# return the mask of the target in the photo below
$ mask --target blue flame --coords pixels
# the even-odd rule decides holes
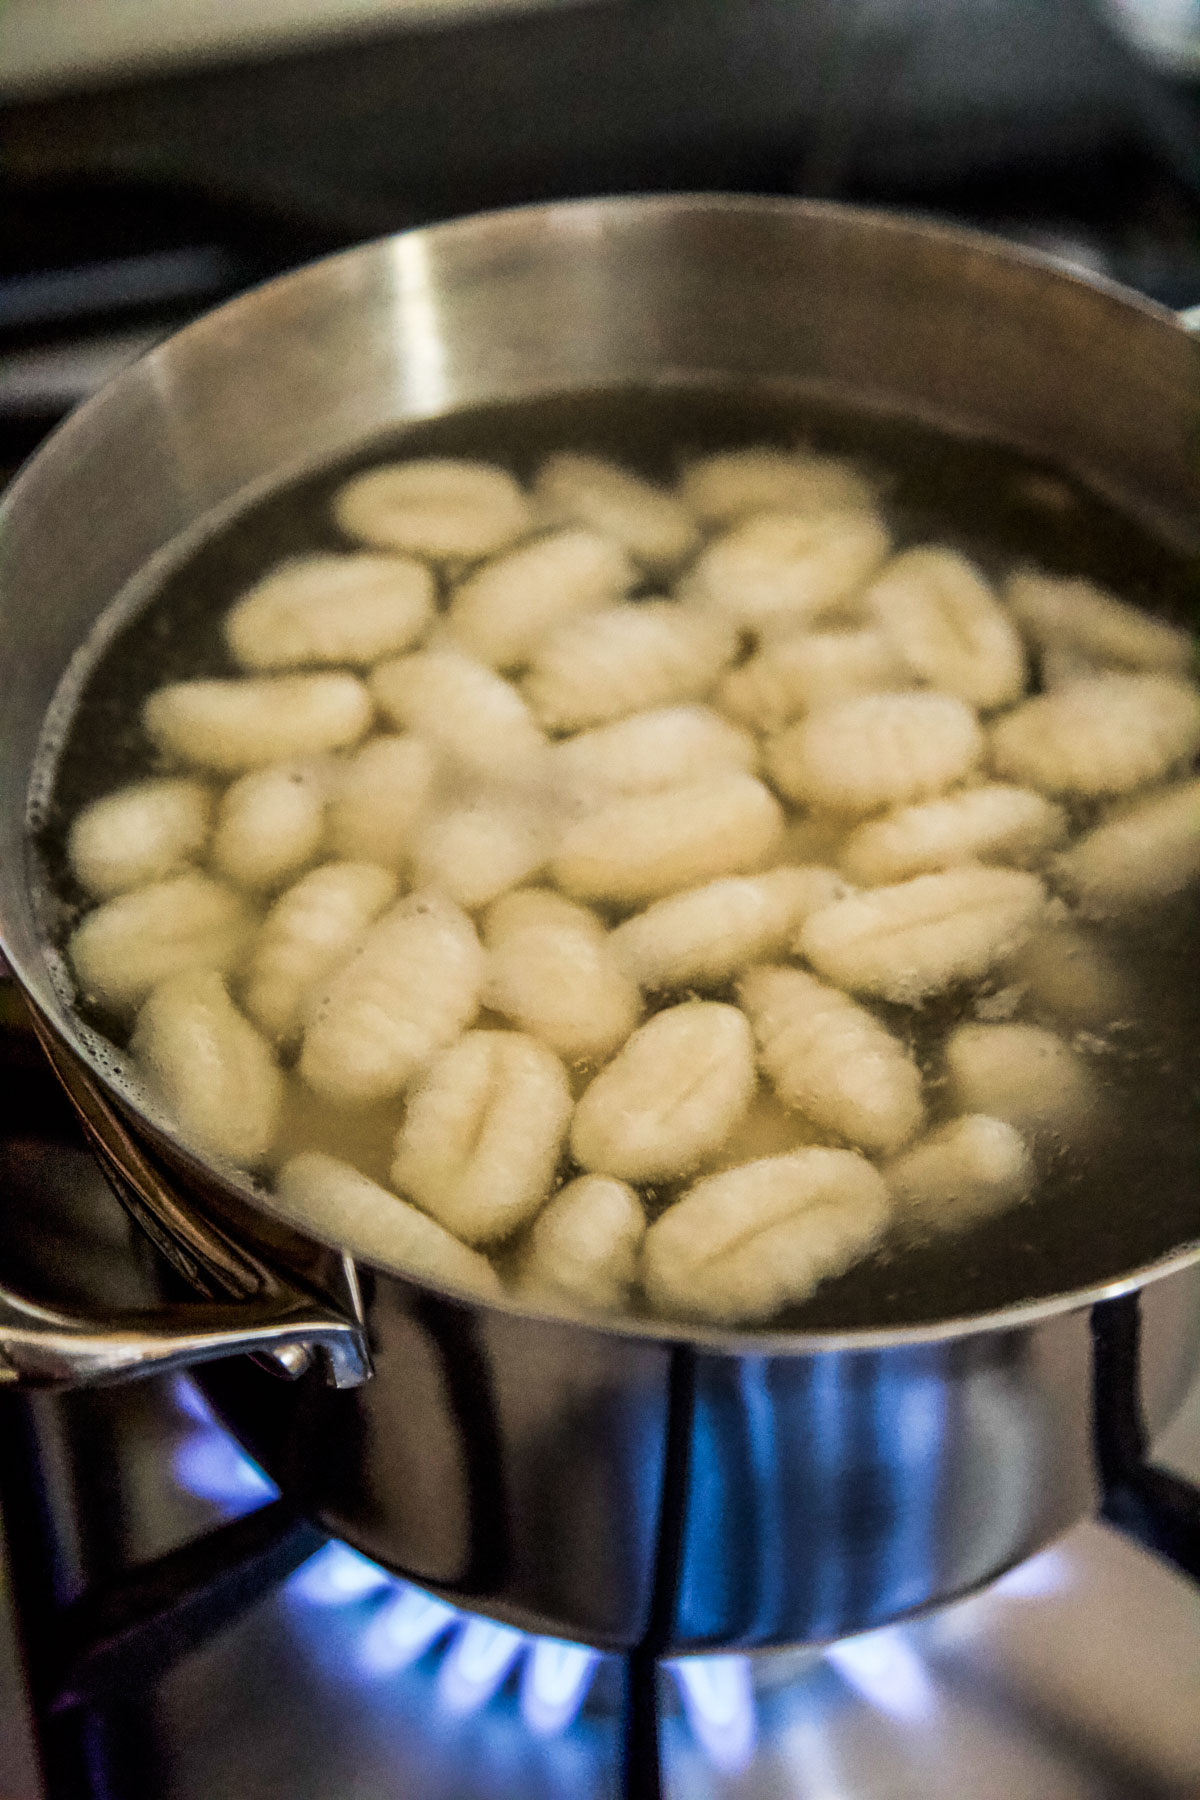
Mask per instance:
[[[916,1722],[925,1719],[932,1713],[935,1703],[934,1690],[924,1663],[900,1628],[885,1628],[846,1639],[825,1649],[825,1658],[855,1690],[874,1707],[902,1720]]]
[[[686,1717],[694,1736],[721,1773],[737,1774],[747,1767],[753,1755],[756,1740],[757,1722],[749,1659],[746,1655],[735,1654],[684,1659],[669,1664],[679,1689]]]
[[[290,1591],[306,1601],[316,1606],[339,1606],[353,1602],[393,1586],[393,1579],[380,1567],[346,1545],[333,1541],[314,1554],[291,1578]]]
[[[406,1584],[398,1583],[395,1591],[374,1614],[365,1628],[359,1645],[358,1660],[363,1671],[374,1676],[394,1674],[412,1665],[459,1621],[461,1616],[451,1605]]]
[[[264,1473],[227,1437],[216,1428],[192,1432],[176,1446],[173,1462],[175,1477],[183,1487],[198,1497],[214,1502],[231,1512],[245,1512],[279,1497],[279,1491]]]
[[[509,1670],[530,1640],[518,1630],[481,1617],[467,1617],[456,1634],[439,1670],[437,1684],[438,1699],[445,1710],[453,1716],[462,1717],[478,1712],[499,1690]]]
[[[539,1737],[554,1737],[565,1731],[581,1709],[599,1659],[599,1653],[589,1647],[547,1638],[533,1639],[525,1661],[520,1692],[521,1713],[529,1729]]]
[[[285,1597],[305,1611],[335,1608],[341,1614],[363,1613],[353,1661],[361,1674],[373,1679],[398,1675],[440,1645],[445,1649],[434,1686],[440,1711],[449,1718],[466,1718],[488,1705],[519,1665],[519,1711],[526,1728],[543,1740],[563,1737],[585,1704],[601,1654],[588,1646],[533,1635],[471,1614],[392,1575],[347,1545],[332,1541],[314,1554],[284,1585]],[[184,1488],[232,1513],[245,1512],[278,1496],[278,1490],[222,1426],[195,1385],[185,1376],[173,1383],[173,1398],[188,1427],[174,1451],[174,1474]],[[757,1728],[748,1657],[695,1657],[672,1665],[692,1732],[719,1770],[735,1772],[746,1766],[753,1752]]]

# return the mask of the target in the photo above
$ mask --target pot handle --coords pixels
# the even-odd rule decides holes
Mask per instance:
[[[363,1326],[296,1289],[237,1249],[232,1242],[181,1205],[116,1113],[84,1079],[74,1060],[31,1006],[32,1026],[114,1193],[178,1273],[208,1299],[158,1307],[145,1314],[90,1320],[40,1305],[0,1285],[0,1385],[60,1388],[113,1383],[247,1353],[273,1374],[291,1380],[303,1374],[317,1354],[330,1384],[341,1389],[360,1385],[372,1372]]]
[[[291,1292],[226,1303],[188,1303],[97,1322],[42,1306],[0,1288],[0,1386],[57,1388],[105,1384],[182,1369],[194,1364],[242,1354],[272,1357],[278,1372],[301,1373],[314,1349],[323,1357],[333,1386],[358,1386],[370,1372],[362,1330],[315,1302]]]

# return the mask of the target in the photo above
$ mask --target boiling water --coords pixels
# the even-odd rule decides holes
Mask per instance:
[[[117,599],[75,665],[54,716],[68,718],[42,756],[38,840],[50,933],[61,942],[84,906],[63,854],[66,827],[83,805],[148,771],[151,757],[137,721],[145,695],[172,679],[234,673],[220,624],[233,601],[286,556],[348,547],[330,521],[329,497],[348,473],[389,456],[463,455],[499,461],[527,480],[546,453],[567,447],[609,455],[655,478],[670,479],[693,453],[749,443],[808,441],[819,449],[854,455],[879,477],[898,546],[933,540],[962,548],[993,576],[1024,560],[1058,573],[1086,575],[1178,622],[1192,624],[1196,589],[1195,562],[1057,472],[1008,452],[905,424],[814,408],[789,394],[686,390],[543,398],[423,423],[194,530]],[[775,1321],[773,1328],[900,1324],[984,1310],[1110,1278],[1200,1237],[1200,989],[1196,976],[1200,897],[1194,893],[1104,933],[1140,1000],[1135,1014],[1087,1045],[1103,1093],[1104,1145],[1043,1156],[1034,1199],[961,1235],[874,1255]],[[295,1085],[282,1154],[315,1140],[384,1181],[399,1108],[395,1101],[356,1117],[323,1107]],[[877,1008],[933,1075],[933,1048],[978,999],[959,992],[920,1010]]]

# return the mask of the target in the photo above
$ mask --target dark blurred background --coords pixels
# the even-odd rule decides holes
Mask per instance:
[[[1200,301],[1200,115],[1191,85],[1200,37],[1200,0],[138,0],[11,0],[0,8],[0,473],[13,467],[60,414],[140,349],[217,300],[285,267],[369,236],[477,208],[600,192],[710,188],[849,197],[969,220],[1045,246],[1059,256],[1128,281],[1174,306]]]

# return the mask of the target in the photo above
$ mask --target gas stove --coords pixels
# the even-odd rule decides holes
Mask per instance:
[[[629,1673],[619,1658],[470,1615],[382,1569],[296,1516],[219,1420],[224,1365],[204,1371],[107,1390],[0,1396],[0,1786],[4,1800],[529,1800],[759,1800],[1150,1800],[1191,1800],[1200,1790],[1200,1587],[1098,1523],[1086,1523],[979,1594],[915,1620],[817,1648],[664,1660],[653,1674],[658,1768],[630,1764]],[[0,1163],[7,1203],[0,1221],[0,1258],[23,1290],[81,1310],[154,1304],[160,1281],[140,1239],[94,1166],[8,992],[0,1045]],[[1157,1464],[1200,1480],[1200,1383],[1155,1451]]]
[[[387,1573],[294,1515],[220,1422],[221,1365],[202,1375],[59,1396],[0,1393],[0,1795],[5,1800],[604,1800],[661,1794],[688,1800],[1193,1800],[1200,1791],[1200,1587],[1100,1523],[1087,1523],[979,1594],[915,1621],[815,1649],[669,1660],[652,1672],[657,1766],[630,1761],[629,1675],[619,1659],[473,1617]],[[125,73],[86,94],[13,94],[3,116],[5,242],[0,254],[0,473],[13,468],[64,412],[130,358],[213,303],[309,257],[425,218],[560,194],[685,186],[831,193],[918,209],[997,230],[1178,306],[1200,301],[1200,140],[1190,95],[1162,90],[1111,46],[1085,5],[828,4],[808,9],[755,0],[707,13],[701,32],[683,0],[646,8],[594,3],[405,33],[210,68]],[[55,1305],[112,1308],[154,1304],[159,1274],[83,1147],[11,996],[0,984],[0,1260],[16,1286]],[[1200,1386],[1155,1454],[1158,1464],[1200,1481]]]

